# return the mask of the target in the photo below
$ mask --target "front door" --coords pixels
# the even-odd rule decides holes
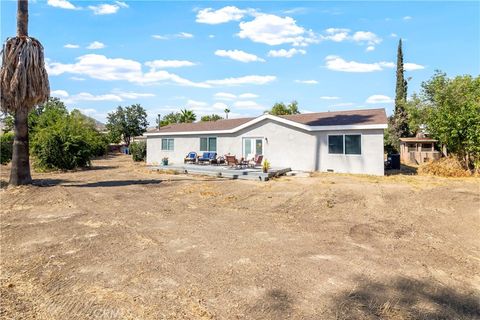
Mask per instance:
[[[263,153],[263,138],[243,138],[243,157],[246,158],[250,156],[248,155],[262,155]]]

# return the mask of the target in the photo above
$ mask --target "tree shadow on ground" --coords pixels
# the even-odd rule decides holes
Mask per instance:
[[[404,164],[401,164],[401,166],[399,170],[393,169],[385,170],[385,175],[389,176],[394,175],[417,175],[417,171],[418,169],[417,167]]]
[[[279,289],[271,289],[266,291],[264,295],[252,306],[248,309],[248,313],[255,318],[262,319],[289,319],[292,315],[293,299],[289,293],[283,290]]]
[[[31,183],[35,186],[42,187],[51,187],[63,184],[72,181],[61,179],[36,179]]]
[[[149,179],[147,180],[117,180],[103,181],[93,182],[78,184],[72,184],[64,185],[67,187],[118,187],[134,185],[150,185],[159,184],[163,182],[163,180]]]
[[[384,283],[360,280],[359,285],[352,290],[343,292],[335,301],[335,311],[337,319],[417,319],[421,320],[446,319],[480,319],[480,301],[478,293],[465,293],[439,284],[434,281],[421,281],[408,278],[398,277]]]

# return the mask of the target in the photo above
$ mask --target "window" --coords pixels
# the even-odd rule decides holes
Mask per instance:
[[[422,144],[422,150],[425,151],[430,151],[432,148],[432,144],[428,143],[430,144]]]
[[[343,135],[330,135],[329,137],[328,135],[328,140],[329,154],[343,154]]]
[[[331,154],[361,155],[361,134],[352,134],[350,135],[328,135],[328,153]]]
[[[200,138],[200,151],[205,152],[203,151],[210,152],[216,152],[217,150],[217,138],[215,137],[204,137]]]
[[[161,142],[161,150],[166,151],[173,151],[174,149],[174,139],[172,138],[163,138]]]
[[[345,135],[345,154],[353,154],[360,155],[361,153],[361,135]]]
[[[414,143],[409,143],[407,144],[408,152],[412,152],[417,151],[417,145]]]

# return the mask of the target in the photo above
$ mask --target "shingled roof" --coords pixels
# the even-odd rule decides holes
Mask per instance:
[[[362,110],[338,111],[300,114],[277,116],[283,119],[291,121],[300,124],[314,127],[321,126],[340,126],[363,125],[383,125],[387,124],[387,117],[384,109],[364,109]],[[255,119],[254,117],[245,118],[227,119],[214,121],[187,123],[173,124],[163,127],[159,130],[150,131],[147,133],[162,133],[218,131],[231,130],[247,123]]]

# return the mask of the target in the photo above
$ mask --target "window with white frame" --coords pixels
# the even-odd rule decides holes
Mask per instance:
[[[328,135],[328,153],[331,154],[361,155],[361,134],[346,134],[344,135]]]
[[[173,151],[174,149],[174,139],[172,138],[162,138],[161,145],[161,150],[164,151]]]
[[[200,138],[200,151],[203,152],[216,152],[217,150],[217,138],[215,137],[204,137]]]

